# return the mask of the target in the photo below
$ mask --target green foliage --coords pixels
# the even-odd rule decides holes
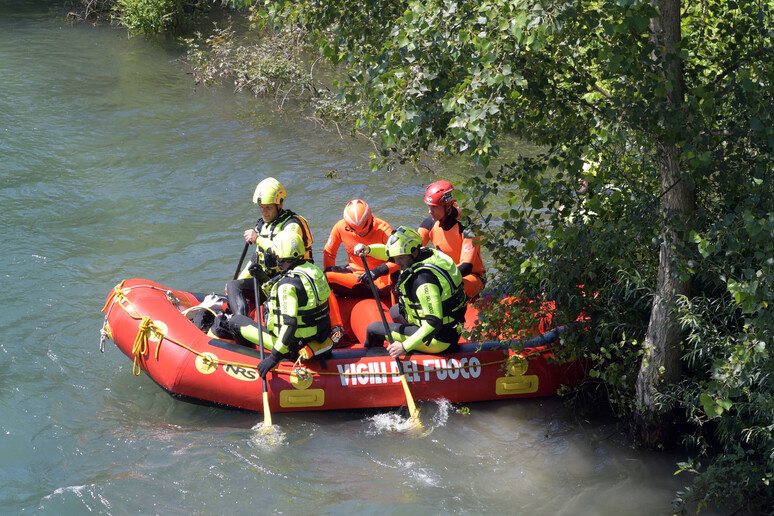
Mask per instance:
[[[134,33],[147,35],[164,33],[179,30],[184,23],[195,20],[197,15],[216,7],[220,7],[234,9],[245,8],[253,4],[253,0],[78,0],[83,9],[82,14],[84,19],[94,18],[116,21]]]
[[[161,33],[169,30],[178,25],[182,14],[185,0],[115,0],[116,4],[114,8],[117,17],[123,25],[132,31],[147,34]]]
[[[232,9],[241,9],[248,8],[254,5],[255,0],[222,0],[222,4]]]
[[[297,95],[302,95],[306,92],[314,91],[315,87],[308,72],[304,71],[304,66],[293,45],[289,45],[286,37],[281,32],[254,44],[239,44],[232,28],[216,28],[206,37],[200,33],[196,33],[196,39],[187,40],[188,48],[187,61],[194,67],[196,80],[205,84],[220,84],[227,80],[234,84],[237,91],[248,90],[259,96],[270,94],[285,99],[297,85]]]
[[[339,100],[325,85],[315,79],[303,53],[305,49],[303,34],[293,30],[272,31],[264,28],[259,39],[241,39],[232,28],[216,28],[207,36],[197,32],[195,38],[187,40],[188,52],[185,60],[194,68],[195,82],[205,84],[233,84],[236,91],[248,91],[257,96],[273,98],[279,108],[286,108],[289,100],[295,101],[297,105],[303,105],[308,114],[323,125],[346,122],[354,116],[352,108]]]
[[[772,312],[774,125],[774,37],[771,0],[710,0],[682,5],[674,0],[588,0],[576,1],[432,0],[319,2],[266,1],[262,21],[278,26],[303,26],[324,57],[347,70],[349,79],[339,85],[339,98],[360,111],[356,126],[380,144],[374,167],[387,157],[414,158],[427,150],[467,155],[488,172],[469,180],[464,201],[495,261],[494,291],[521,292],[526,299],[556,299],[558,324],[583,315],[592,319],[591,331],[578,339],[576,353],[592,359],[591,383],[603,391],[622,415],[635,408],[633,390],[660,273],[694,284],[692,293],[668,307],[684,331],[683,380],[657,397],[661,409],[680,408],[688,425],[682,435],[695,457],[684,469],[697,468],[702,475],[688,495],[707,503],[730,500],[771,510],[772,434]],[[512,134],[541,146],[541,155],[514,159],[493,172],[487,169],[499,157],[499,141]],[[661,8],[680,7],[683,40],[676,49],[667,48],[656,31]],[[684,185],[696,193],[696,205],[681,213],[662,208],[664,195]],[[675,160],[682,184],[665,183],[658,163]],[[674,250],[675,263],[660,263],[659,248]],[[494,311],[491,326],[507,318]],[[508,317],[518,335],[520,317]]]

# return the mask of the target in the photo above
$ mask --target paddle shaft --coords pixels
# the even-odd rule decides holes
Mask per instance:
[[[233,279],[235,280],[239,277],[240,270],[245,259],[250,243],[246,241],[240,257],[236,270],[234,274]],[[256,227],[260,220],[260,219],[256,222]]]
[[[386,319],[377,288],[375,284],[365,256],[361,255],[363,265],[368,276],[368,280],[384,326],[387,340],[390,344],[394,343],[388,323]],[[402,362],[397,356],[395,359],[397,365],[407,402],[407,407],[412,418],[416,418],[418,414],[405,374]]]
[[[246,242],[245,242],[239,261],[236,270],[232,279],[235,280],[238,278],[243,262],[247,252],[250,245],[250,243]]]
[[[263,332],[263,327],[261,323],[261,318],[262,306],[260,302],[260,293],[257,278],[253,277],[253,281],[255,292],[256,318],[259,328],[259,352],[260,360],[264,361]],[[272,426],[272,421],[269,407],[267,379],[263,376],[262,381],[262,391],[264,420],[264,427],[268,427]],[[245,249],[247,249],[248,244],[246,244]]]

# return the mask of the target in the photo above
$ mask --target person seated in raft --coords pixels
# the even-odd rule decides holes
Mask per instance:
[[[300,357],[306,360],[326,354],[332,349],[333,344],[329,336],[331,331],[328,303],[330,288],[321,269],[306,259],[305,245],[299,234],[285,231],[276,236],[268,253],[273,253],[281,273],[263,286],[267,293],[267,315],[265,328],[247,316],[239,314],[233,315],[229,321],[230,328],[238,343],[250,346],[262,342],[264,347],[272,353],[257,366],[262,378],[284,358],[294,359]]]
[[[373,216],[369,205],[361,199],[354,199],[347,203],[344,209],[343,218],[336,223],[332,229],[323,251],[323,269],[333,292],[329,300],[332,324],[334,325],[333,336],[334,345],[339,348],[340,339],[347,340],[343,330],[342,321],[336,296],[359,298],[371,298],[371,291],[369,285],[370,278],[363,268],[362,260],[353,253],[354,248],[358,243],[367,244],[384,244],[392,233],[392,229],[388,222],[378,217]],[[381,293],[389,293],[392,284],[391,275],[399,271],[399,267],[395,264],[369,257],[368,263],[372,278]],[[335,265],[337,254],[342,243],[347,253],[348,263],[344,266]]]
[[[470,228],[460,222],[460,210],[452,197],[453,186],[446,179],[431,184],[426,189],[424,201],[428,206],[429,217],[425,219],[419,227],[418,232],[422,238],[422,244],[426,246],[430,241],[439,250],[451,257],[462,274],[465,292],[469,299],[473,299],[483,290],[485,283],[485,270],[477,237],[473,234]]]
[[[440,353],[457,346],[467,306],[467,301],[460,272],[453,260],[441,251],[432,248],[422,247],[422,239],[416,231],[401,225],[390,237],[386,244],[357,245],[354,251],[357,256],[373,256],[380,259],[388,259],[398,265],[401,271],[396,287],[398,295],[398,303],[389,310],[394,323],[388,323],[394,342],[386,348],[394,359],[409,352]],[[383,321],[377,321],[367,327],[365,347],[382,346],[386,336]]]
[[[254,190],[253,203],[259,206],[261,217],[254,228],[244,231],[244,239],[249,244],[256,243],[256,250],[251,259],[239,274],[236,280],[229,281],[226,285],[228,305],[233,314],[247,315],[248,311],[246,299],[254,299],[255,295],[253,279],[254,274],[260,285],[279,272],[277,264],[267,260],[266,252],[280,232],[290,232],[300,235],[304,244],[304,257],[308,262],[313,262],[312,252],[313,236],[306,219],[283,207],[287,192],[281,183],[274,178],[270,177],[261,181]]]

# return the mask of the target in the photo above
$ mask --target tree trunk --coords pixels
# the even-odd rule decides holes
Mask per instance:
[[[681,257],[678,250],[687,239],[686,228],[695,214],[695,192],[691,183],[682,179],[678,148],[673,139],[661,136],[657,141],[658,164],[661,181],[661,207],[665,223],[661,232],[662,242],[660,247],[658,280],[644,346],[645,351],[636,383],[636,393],[639,410],[634,416],[632,429],[635,439],[645,446],[672,445],[674,415],[660,412],[655,404],[655,395],[679,381],[681,375],[682,337],[678,321],[673,309],[677,297],[690,294],[690,279],[681,279],[679,268]],[[680,0],[655,0],[662,16],[651,21],[653,38],[663,53],[656,57],[661,64],[665,82],[668,86],[666,102],[673,117],[664,121],[664,134],[674,133],[679,123],[684,91],[681,61],[678,56],[680,41]]]

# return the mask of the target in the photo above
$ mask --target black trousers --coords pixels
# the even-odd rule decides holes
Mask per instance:
[[[230,280],[227,284],[227,295],[229,310],[234,314],[248,315],[249,308],[247,301],[249,298],[254,303],[255,295],[254,282],[253,278]],[[265,294],[261,289],[260,294],[260,303],[264,303],[267,299]]]
[[[409,336],[416,332],[420,328],[416,325],[409,324],[400,313],[399,305],[395,304],[390,309],[390,316],[394,322],[388,324],[390,331]],[[384,341],[387,340],[387,333],[383,322],[381,320],[371,323],[367,328],[364,346],[367,347],[383,346]]]

